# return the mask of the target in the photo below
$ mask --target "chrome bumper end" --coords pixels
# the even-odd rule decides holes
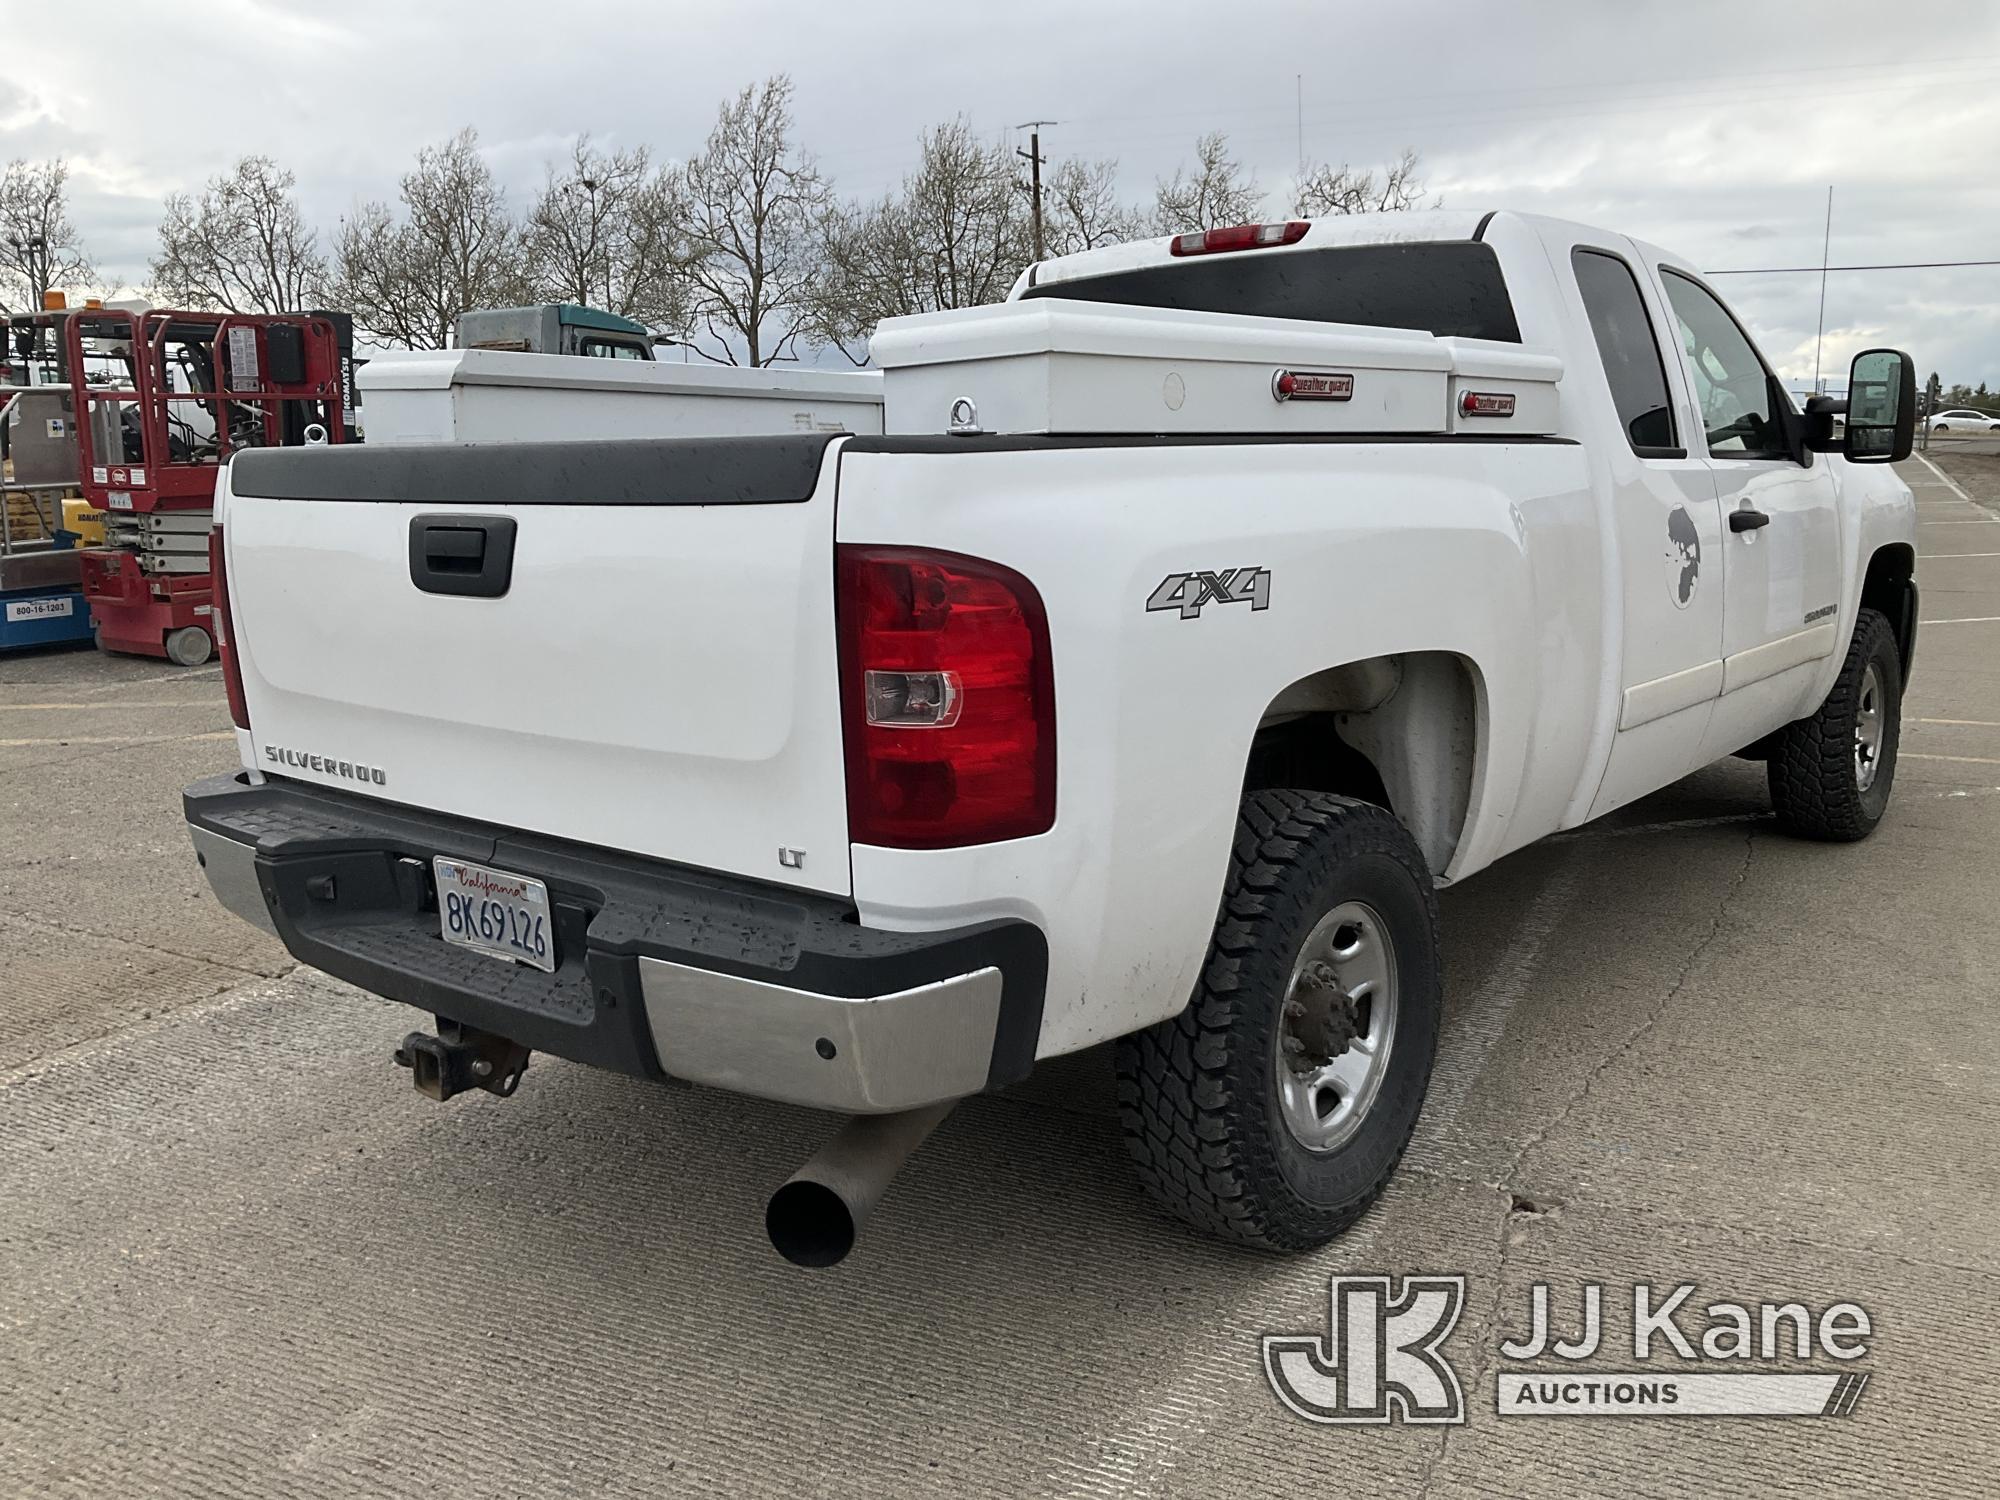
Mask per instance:
[[[189,830],[197,858],[217,899],[224,908],[275,937],[280,936],[258,882],[255,846],[235,841],[208,829],[190,824]]]
[[[991,966],[897,992],[859,998],[826,995],[653,958],[639,959],[640,984],[653,1040],[662,1068],[675,1077],[793,1104],[859,1114],[900,1111],[978,1093],[987,1085],[1001,1011],[1002,973]]]

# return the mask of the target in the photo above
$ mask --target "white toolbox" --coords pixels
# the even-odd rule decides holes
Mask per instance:
[[[1037,298],[1017,302],[884,320],[871,339],[871,356],[884,372],[885,433],[1048,434],[1071,433],[1440,434],[1454,432],[1531,436],[1555,431],[1560,358],[1491,340],[1438,339],[1427,332]]]
[[[881,433],[882,377],[876,372],[764,369],[599,358],[467,348],[442,351],[397,351],[372,357],[359,373],[363,433],[370,444],[425,442],[503,442],[539,439],[690,436],[816,432]]]

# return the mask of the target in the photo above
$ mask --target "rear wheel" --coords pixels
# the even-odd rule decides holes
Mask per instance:
[[[1244,798],[1218,923],[1194,998],[1184,1012],[1119,1042],[1116,1061],[1123,1132],[1148,1193],[1177,1218],[1218,1237],[1272,1250],[1299,1251],[1321,1246],[1356,1220],[1386,1185],[1415,1127],[1434,1058],[1441,1004],[1436,905],[1428,866],[1406,829],[1384,808],[1342,797],[1294,791],[1261,791]]]
[[[167,655],[175,664],[185,667],[200,666],[209,660],[213,651],[213,642],[207,631],[197,626],[188,626],[169,632],[164,643]]]
[[[1893,785],[1900,734],[1901,662],[1894,633],[1885,614],[1863,608],[1839,676],[1819,711],[1780,730],[1767,764],[1774,811],[1787,830],[1804,837],[1830,841],[1856,841],[1870,833],[1883,816]]]

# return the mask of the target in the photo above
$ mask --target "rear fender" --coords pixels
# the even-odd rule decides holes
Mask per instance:
[[[1418,656],[1441,664],[1418,673],[1401,705],[1355,729],[1399,785],[1443,878],[1456,878],[1505,851],[1528,797],[1538,832],[1551,832],[1586,746],[1597,611],[1595,532],[1582,450],[1574,445],[1242,443],[1078,446],[1065,440],[971,439],[929,451],[888,440],[850,442],[842,455],[836,540],[934,547],[998,561],[1034,581],[1047,607],[1057,687],[1057,821],[1046,835],[965,849],[918,851],[853,846],[853,892],[865,925],[922,929],[989,917],[1024,916],[1050,937],[1050,974],[1039,1055],[1072,1051],[1176,1013],[1186,1002],[1215,921],[1247,765],[1265,715],[1289,687],[1344,663]],[[1220,590],[1203,587],[1202,574],[1234,574]],[[1527,752],[1538,737],[1549,743],[1531,773]],[[1544,693],[1551,674],[1562,684],[1560,703]]]

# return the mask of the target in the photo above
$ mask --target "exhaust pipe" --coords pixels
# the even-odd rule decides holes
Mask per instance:
[[[950,1100],[908,1111],[852,1118],[771,1197],[766,1210],[766,1229],[773,1247],[790,1263],[808,1268],[837,1265],[851,1251],[860,1229],[896,1174],[959,1101]]]

